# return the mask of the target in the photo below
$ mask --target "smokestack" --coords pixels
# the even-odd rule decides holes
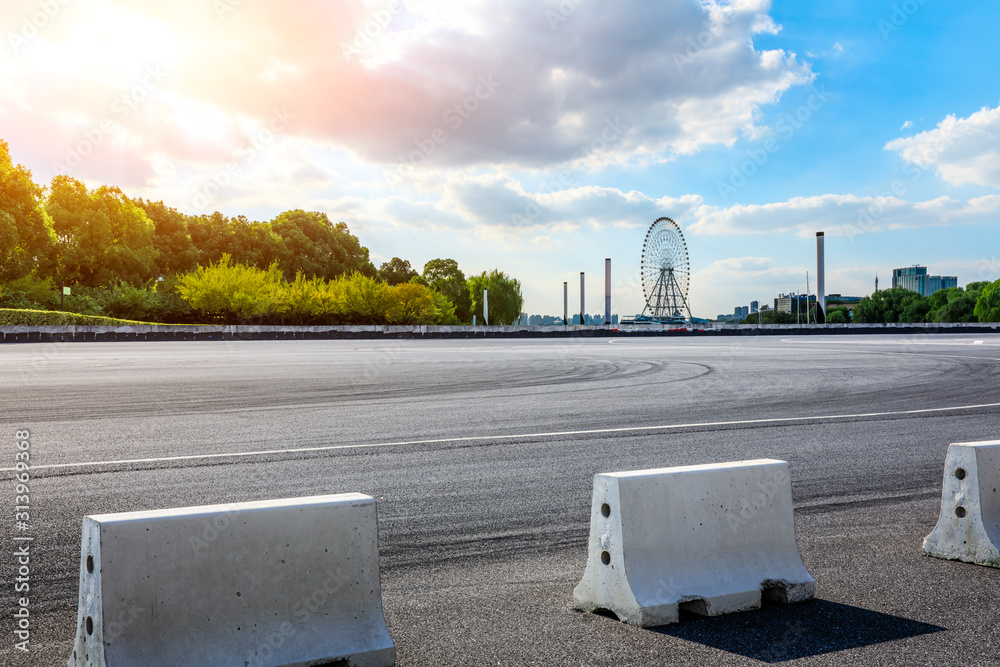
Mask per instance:
[[[611,321],[611,259],[606,257],[605,276],[605,325],[610,327]]]
[[[817,324],[826,324],[825,277],[824,232],[816,232],[817,242],[817,307],[816,318]]]
[[[564,326],[568,324],[568,282],[564,282]]]
[[[580,325],[583,325],[585,322],[585,297],[584,293],[585,283],[585,273],[580,271]]]

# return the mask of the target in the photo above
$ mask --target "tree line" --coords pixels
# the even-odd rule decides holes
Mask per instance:
[[[407,260],[396,257],[376,268],[367,249],[343,222],[332,223],[325,213],[289,210],[268,221],[252,221],[243,216],[227,217],[220,213],[192,216],[158,202],[130,198],[113,185],[90,189],[81,181],[64,175],[56,176],[47,188],[34,183],[30,171],[12,161],[7,143],[0,139],[0,307],[73,312],[168,323],[199,322],[313,324],[455,324],[471,322],[474,313],[483,318],[482,290],[488,289],[489,323],[512,324],[520,317],[522,301],[520,282],[497,269],[466,278],[454,259],[433,259],[418,273]],[[62,297],[63,285],[72,288],[70,297]]]
[[[939,290],[928,297],[901,287],[881,290],[863,298],[854,308],[852,314],[845,306],[831,307],[827,313],[827,324],[849,323],[991,323],[1000,322],[1000,280],[992,282],[984,281],[969,283],[965,288],[959,287]],[[804,315],[798,321],[795,314],[770,310],[750,315],[742,321],[747,324],[793,324],[807,321]],[[815,322],[815,305],[810,312],[810,319]]]
[[[916,292],[899,287],[879,291],[862,299],[854,309],[853,321],[868,323],[975,323],[1000,322],[1000,280],[992,282],[986,281],[968,283],[965,288],[959,287],[938,290],[928,297],[923,296]]]

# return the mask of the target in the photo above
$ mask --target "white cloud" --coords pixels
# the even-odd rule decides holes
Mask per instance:
[[[996,222],[1000,217],[1000,195],[992,195],[966,200],[942,197],[926,201],[911,202],[901,198],[906,193],[901,183],[894,193],[887,193],[881,196],[867,196],[831,194],[806,197],[796,197],[786,201],[757,205],[735,205],[727,208],[703,207],[696,212],[696,218],[689,228],[693,234],[740,234],[791,233],[806,237],[823,230],[827,235],[852,237],[860,234],[885,230]]]
[[[378,52],[348,59],[342,52],[380,9],[375,4],[352,0],[335,3],[315,0],[286,4],[246,1],[220,17],[210,3],[134,3],[121,0],[94,0],[85,11],[68,8],[21,53],[0,53],[4,84],[0,108],[7,111],[15,97],[41,135],[63,136],[59,119],[73,118],[78,132],[101,121],[116,96],[133,85],[145,66],[155,63],[169,73],[152,98],[124,124],[136,153],[187,162],[224,161],[241,147],[240,118],[264,122],[274,109],[287,107],[296,117],[294,134],[380,164],[397,164],[413,157],[432,166],[494,165],[509,168],[538,168],[584,160],[595,164],[668,159],[759,132],[754,121],[760,107],[776,102],[788,88],[813,80],[809,66],[781,50],[755,50],[751,38],[780,30],[768,15],[769,0],[727,2],[678,0],[568,3],[563,0],[470,0],[457,5],[439,0],[407,0],[376,40]],[[65,139],[52,138],[23,159],[51,163],[66,147]],[[30,16],[33,3],[18,0],[0,26],[15,29],[20,16]],[[203,143],[192,136],[209,121],[221,128]],[[565,19],[553,27],[545,13],[555,11]]]
[[[899,129],[902,130],[909,129],[913,127],[913,122],[909,120],[906,120]]]
[[[515,178],[495,174],[454,171],[442,176],[436,190],[418,195],[379,197],[364,200],[351,196],[324,200],[319,204],[335,218],[357,217],[365,224],[386,224],[437,231],[460,230],[506,237],[512,244],[526,238],[551,237],[582,228],[607,232],[615,230],[641,228],[662,215],[682,220],[702,205],[701,197],[693,195],[653,198],[635,190],[627,192],[614,188],[591,186],[580,186],[546,192],[529,192]]]
[[[820,53],[816,53],[811,51],[807,51],[806,55],[811,58],[828,57],[836,58],[843,54],[845,50],[840,42],[835,42],[830,51]]]
[[[939,176],[946,182],[955,185],[973,184],[1000,188],[1000,106],[993,108],[984,107],[964,119],[951,114],[940,122],[935,129],[923,132],[911,137],[894,139],[886,144],[885,149],[898,151],[902,158],[915,169],[935,167]]]

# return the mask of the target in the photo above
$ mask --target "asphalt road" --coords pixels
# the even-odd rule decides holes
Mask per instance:
[[[432,341],[294,341],[5,345],[0,348],[0,469],[14,466],[14,432],[30,429],[33,467],[31,653],[13,650],[13,477],[2,471],[1,587],[0,665],[64,665],[71,650],[77,604],[81,519],[88,514],[357,491],[377,498],[384,608],[401,665],[732,665],[774,663],[813,665],[1000,665],[1000,570],[923,557],[919,546],[937,520],[945,452],[950,442],[1000,439],[1000,336],[892,336]],[[679,624],[644,630],[572,609],[572,592],[585,566],[592,479],[594,473],[765,457],[784,459],[791,465],[797,537],[804,562],[818,584],[817,600],[709,619],[685,616]]]

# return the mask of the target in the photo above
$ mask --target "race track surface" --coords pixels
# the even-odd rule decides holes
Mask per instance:
[[[75,632],[81,519],[90,514],[348,492],[368,493],[377,499],[384,609],[401,666],[460,665],[1000,665],[1000,570],[923,557],[920,542],[937,521],[945,452],[951,442],[1000,439],[1000,337],[980,336],[859,336],[524,340],[167,342],[8,345],[0,348],[0,462],[5,512],[0,531],[3,558],[0,665],[65,665]],[[686,616],[676,625],[644,630],[572,609],[572,592],[585,566],[592,481],[594,473],[773,457],[790,462],[799,548],[819,588],[815,601],[707,619]],[[29,655],[13,650],[14,433],[29,428],[32,458],[32,635]]]

